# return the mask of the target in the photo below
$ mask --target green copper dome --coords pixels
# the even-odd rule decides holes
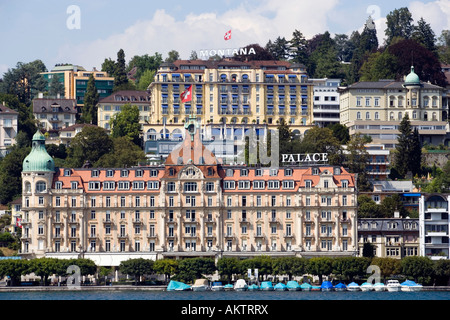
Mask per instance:
[[[414,71],[414,66],[411,67],[411,71],[408,75],[405,80],[405,85],[420,85],[420,81],[419,77]]]
[[[32,149],[29,155],[24,159],[23,164],[23,172],[55,172],[55,167],[53,158],[48,154],[45,145],[45,138],[43,134],[38,130],[34,135],[32,141]]]

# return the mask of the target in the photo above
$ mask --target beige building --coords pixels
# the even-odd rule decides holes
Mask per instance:
[[[193,257],[212,257],[233,256],[242,258],[260,255],[281,256],[353,256],[358,250],[355,176],[343,168],[324,165],[307,167],[289,166],[276,168],[250,167],[243,165],[224,165],[200,142],[200,124],[193,117],[185,123],[186,139],[168,156],[164,165],[126,168],[55,168],[45,149],[45,138],[38,132],[33,139],[33,149],[24,161],[22,174],[23,186],[23,230],[21,255],[27,259],[40,256],[64,258],[83,257],[93,259],[98,265],[118,266],[121,261],[134,257],[143,257],[151,259]]]
[[[448,106],[443,103],[445,88],[430,84],[421,82],[412,66],[411,71],[404,81],[382,80],[374,82],[359,82],[346,87],[340,88],[340,123],[347,126],[352,134],[358,132],[369,135],[375,144],[382,144],[389,149],[394,148],[397,142],[398,128],[402,119],[407,113],[413,127],[418,129],[423,143],[436,144],[443,143],[445,139],[448,113]]]
[[[393,218],[362,218],[358,219],[359,256],[363,256],[364,243],[371,243],[374,250],[374,256],[384,258],[392,258],[399,259],[410,256],[420,256],[419,239],[419,219],[403,218],[397,216]]]
[[[283,118],[290,126],[294,133],[302,134],[311,127],[312,118],[313,86],[308,80],[305,66],[298,64],[293,64],[283,61],[256,61],[242,62],[229,59],[218,61],[206,60],[178,60],[173,63],[164,63],[159,67],[154,80],[149,87],[151,94],[151,115],[149,123],[144,125],[145,140],[150,140],[162,137],[167,138],[184,132],[183,125],[190,115],[195,115],[203,127],[203,137],[219,136],[218,131],[228,131],[231,137],[235,131],[241,131],[252,126],[275,128]],[[191,86],[192,91],[189,101],[183,102],[179,96]]]
[[[151,100],[150,92],[144,91],[125,90],[127,91],[119,91],[115,92],[109,96],[99,100],[98,105],[98,126],[107,130],[111,130],[110,123],[115,114],[119,113],[124,105],[129,104],[133,106],[137,106],[139,109],[140,118],[139,120],[142,126],[148,124],[151,120],[151,112],[150,108]]]
[[[38,98],[33,100],[33,114],[35,118],[39,123],[39,127],[51,133],[51,136],[57,138],[60,130],[76,124],[77,108],[75,99],[56,99]]]

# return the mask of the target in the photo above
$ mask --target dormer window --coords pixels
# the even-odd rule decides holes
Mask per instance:
[[[121,170],[121,175],[119,176],[124,177],[128,177],[128,170]]]
[[[98,177],[99,175],[99,170],[92,170],[91,173],[91,177]]]
[[[313,176],[314,175],[318,175],[319,173],[319,172],[318,168],[313,168],[312,171]]]
[[[64,169],[64,176],[70,176],[71,174],[71,170],[69,169]]]

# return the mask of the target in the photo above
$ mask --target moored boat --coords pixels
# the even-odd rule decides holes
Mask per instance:
[[[321,284],[320,288],[321,286],[321,291],[331,291],[333,290],[333,286],[331,282],[329,281],[325,281]]]
[[[235,284],[234,289],[236,291],[246,291],[248,288],[248,286],[244,279],[238,279]]]
[[[193,285],[192,286],[192,291],[205,291],[209,289],[209,284],[207,279],[197,279]]]
[[[345,291],[347,290],[347,286],[345,285],[346,284],[340,283],[338,284],[334,287],[335,291]]]
[[[260,290],[265,291],[273,291],[274,289],[273,285],[271,281],[264,281],[261,283]]]
[[[398,280],[388,280],[386,286],[387,291],[392,292],[397,292],[401,291],[401,286]]]
[[[234,290],[234,286],[231,284],[227,284],[224,286],[224,290],[226,291],[230,291]]]
[[[354,292],[356,291],[360,291],[360,286],[355,282],[351,282],[351,283],[347,285],[347,290],[350,291]]]
[[[380,282],[376,283],[373,286],[374,290],[377,291],[385,291],[386,289],[386,287],[384,283],[378,283]]]
[[[367,292],[368,291],[372,291],[373,289],[373,285],[372,283],[364,282],[360,287],[361,291]]]
[[[301,287],[297,281],[288,281],[286,286],[289,291],[297,291],[301,290]]]
[[[260,290],[259,286],[256,284],[252,284],[248,286],[248,291],[256,291]]]
[[[300,286],[300,287],[302,291],[311,291],[312,287],[312,285],[309,285],[311,284],[304,282],[306,283],[302,283]]]
[[[166,291],[186,291],[191,290],[191,286],[188,285],[182,282],[175,281],[171,280],[168,285],[166,289]]]
[[[401,291],[409,292],[413,292],[420,291],[423,289],[423,286],[414,282],[415,281],[409,280],[407,280],[402,283],[401,284]]]
[[[223,282],[213,282],[213,284],[211,286],[211,290],[214,291],[224,291],[224,287],[222,283]]]
[[[274,287],[274,290],[277,291],[285,291],[287,290],[287,286],[283,283],[279,282],[281,283],[277,283]]]
[[[311,291],[321,291],[321,286],[317,286],[313,285],[311,287]]]

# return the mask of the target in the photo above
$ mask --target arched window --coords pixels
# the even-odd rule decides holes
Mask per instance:
[[[29,182],[25,182],[24,188],[24,192],[29,193],[31,192],[31,183]]]
[[[44,192],[46,189],[46,182],[42,181],[38,181],[36,184],[36,192]]]

